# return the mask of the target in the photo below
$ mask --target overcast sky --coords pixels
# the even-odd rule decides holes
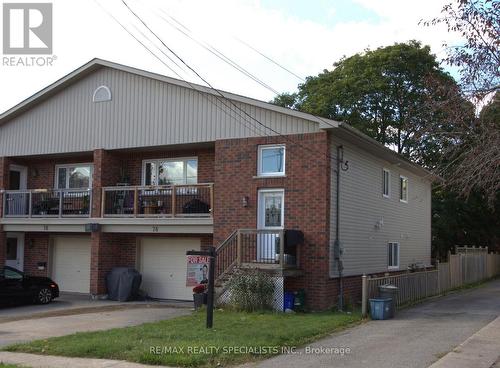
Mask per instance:
[[[308,0],[229,0],[225,1],[151,0],[125,0],[165,42],[188,63],[217,88],[264,100],[272,99],[274,93],[241,74],[195,43],[159,17],[172,16],[184,26],[199,40],[209,43],[274,89],[280,91],[294,91],[301,80],[282,70],[240,42],[242,40],[278,62],[303,78],[329,68],[341,57],[372,48],[415,39],[430,45],[433,51],[440,59],[444,57],[443,42],[455,44],[461,41],[441,27],[428,28],[418,25],[419,20],[438,16],[445,0]],[[148,33],[128,11],[120,0],[54,0],[53,53],[58,58],[51,67],[0,66],[0,112],[6,110],[95,57],[101,58],[175,77],[174,73],[156,59],[120,27],[96,2],[109,11],[139,38],[144,39],[138,31]],[[195,75],[177,67],[167,60],[170,66],[186,80],[203,84]]]

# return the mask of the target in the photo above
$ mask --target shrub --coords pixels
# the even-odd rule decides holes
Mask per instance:
[[[228,282],[228,290],[230,297],[230,305],[236,309],[251,312],[272,309],[273,296],[275,287],[272,278],[264,272],[256,270],[237,270],[230,278]]]

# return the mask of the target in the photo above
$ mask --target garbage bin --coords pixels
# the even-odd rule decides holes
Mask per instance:
[[[293,310],[294,306],[294,302],[295,296],[293,292],[285,292],[284,295],[283,311],[289,310]]]
[[[389,298],[391,299],[390,306],[390,318],[394,317],[395,311],[395,307],[397,299],[398,290],[399,290],[397,286],[390,284],[384,284],[386,285],[381,285],[378,287],[379,291],[379,297],[383,299]]]
[[[304,289],[300,289],[300,290],[294,292],[295,299],[294,300],[294,310],[297,311],[304,311],[305,309],[305,291]]]
[[[390,311],[392,300],[391,298],[375,298],[369,299],[370,305],[370,315],[373,320],[385,320],[391,318]]]

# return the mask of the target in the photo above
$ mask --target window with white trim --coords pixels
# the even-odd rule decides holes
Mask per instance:
[[[67,165],[57,165],[55,171],[55,188],[60,189],[82,189],[91,188],[92,182],[93,164],[69,164]]]
[[[400,176],[400,201],[403,202],[407,203],[408,201],[408,178],[403,176]]]
[[[143,185],[172,185],[197,184],[198,180],[197,176],[198,166],[198,162],[197,158],[178,158],[174,159],[161,159],[147,160],[143,161]]]
[[[258,147],[258,169],[257,176],[285,176],[285,145],[263,145]]]
[[[387,198],[391,197],[390,196],[390,171],[387,169],[383,169],[383,196]]]
[[[388,269],[399,269],[399,263],[400,247],[399,243],[395,242],[389,242],[388,245]]]

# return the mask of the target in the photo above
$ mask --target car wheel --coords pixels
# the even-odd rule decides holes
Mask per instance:
[[[36,301],[41,304],[46,304],[52,301],[52,292],[50,289],[46,288],[43,288],[39,290],[36,299]]]

